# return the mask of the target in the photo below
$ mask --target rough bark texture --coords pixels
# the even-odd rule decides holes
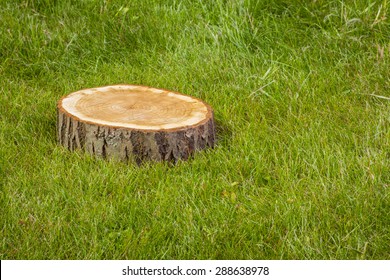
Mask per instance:
[[[139,165],[143,160],[168,161],[186,160],[195,152],[210,147],[214,147],[215,141],[215,129],[213,115],[207,120],[199,125],[182,128],[175,130],[145,131],[126,128],[104,126],[97,124],[92,124],[78,119],[69,114],[60,107],[58,108],[57,131],[57,139],[60,144],[72,151],[78,149],[84,150],[93,155],[99,156],[107,159],[116,158],[125,161],[135,162]]]

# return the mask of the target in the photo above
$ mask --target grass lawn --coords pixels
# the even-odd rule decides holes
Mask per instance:
[[[132,1],[98,0],[0,0],[0,259],[390,259],[390,1],[326,0],[209,0],[142,0]],[[218,146],[195,155],[194,159],[171,166],[165,163],[146,163],[139,167],[119,162],[97,159],[81,152],[70,152],[56,144],[56,103],[61,96],[80,89],[120,83],[139,84],[168,89],[201,98],[213,107],[217,124]]]

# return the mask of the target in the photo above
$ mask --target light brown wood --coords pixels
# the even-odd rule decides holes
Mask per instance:
[[[215,142],[215,134],[213,112],[210,106],[199,99],[167,90],[135,85],[114,85],[110,86],[81,90],[70,94],[62,98],[58,103],[57,137],[60,144],[71,150],[82,149],[92,154],[106,158],[118,158],[124,160],[132,160],[139,163],[146,159],[159,161],[163,160],[174,161],[187,159],[197,150],[201,150],[207,147],[213,147]]]

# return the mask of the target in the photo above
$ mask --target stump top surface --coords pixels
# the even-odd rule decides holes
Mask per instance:
[[[115,85],[81,90],[70,94],[62,98],[59,102],[59,110],[65,111],[65,113],[70,114],[82,121],[102,125],[144,130],[164,130],[179,129],[184,127],[193,126],[208,120],[212,113],[210,106],[199,99],[163,89],[150,88],[145,86],[127,85]]]

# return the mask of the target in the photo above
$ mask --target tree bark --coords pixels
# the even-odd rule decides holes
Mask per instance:
[[[99,88],[82,90],[71,94],[61,99],[58,104],[57,137],[58,143],[72,151],[80,149],[97,156],[109,159],[114,158],[126,161],[133,161],[139,164],[145,160],[162,161],[170,161],[187,160],[195,151],[199,151],[209,147],[214,147],[215,141],[215,129],[213,112],[210,106],[198,99],[173,92],[141,86],[125,85],[117,85]]]

